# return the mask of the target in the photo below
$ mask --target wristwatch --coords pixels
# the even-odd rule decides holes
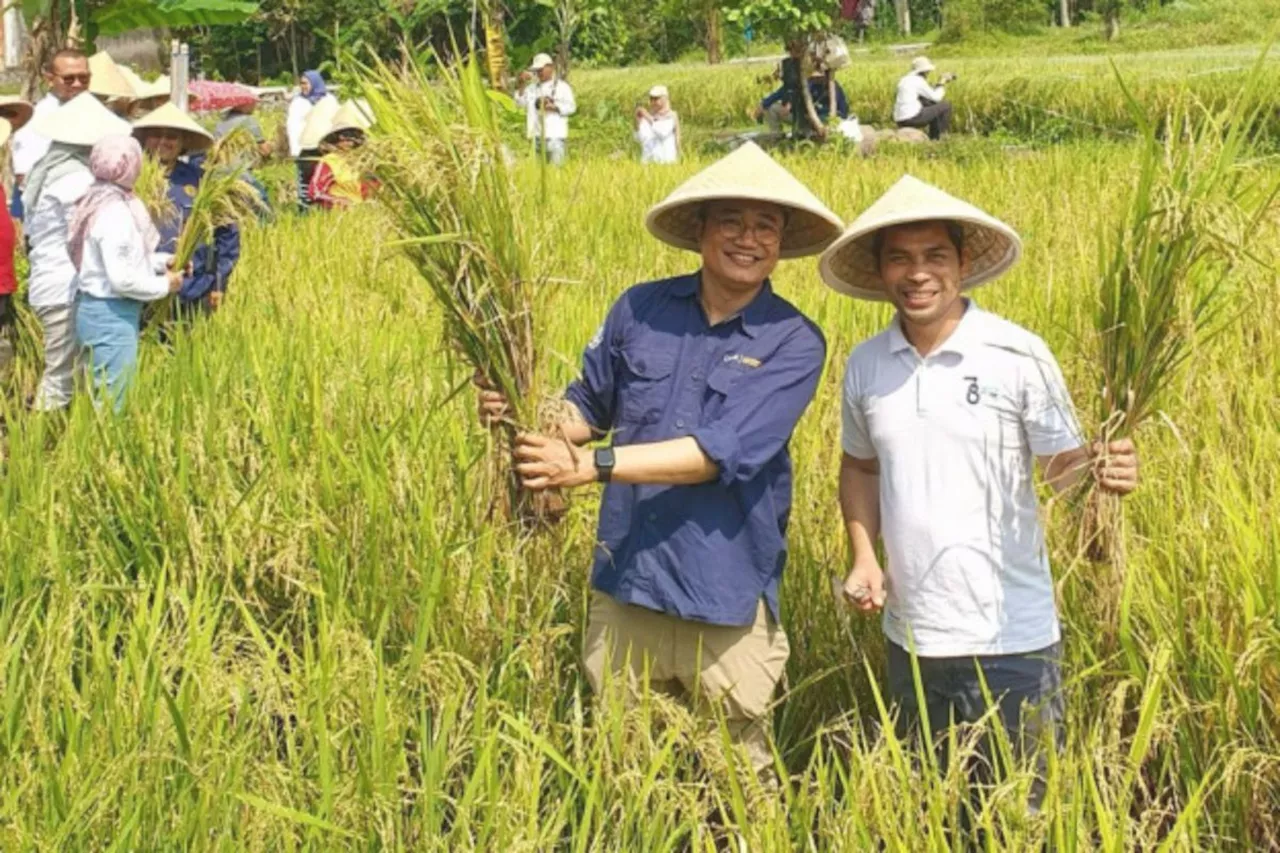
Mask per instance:
[[[598,482],[605,483],[610,482],[616,462],[614,447],[600,447],[594,450],[594,464],[596,468],[596,478]]]

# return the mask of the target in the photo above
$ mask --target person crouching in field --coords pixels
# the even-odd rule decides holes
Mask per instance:
[[[139,328],[143,305],[176,292],[183,286],[183,273],[165,268],[170,256],[156,253],[161,238],[142,202],[132,191],[142,167],[142,151],[137,141],[128,135],[108,136],[93,147],[89,164],[95,181],[76,204],[68,231],[68,252],[76,271],[76,336],[97,403],[108,401],[119,411],[137,361]]]
[[[930,85],[927,78],[937,69],[927,57],[917,57],[913,60],[911,72],[900,79],[897,85],[893,117],[898,128],[926,129],[930,139],[937,140],[949,131],[953,105],[945,100],[945,84],[956,78],[954,74],[944,75],[939,85],[935,87]]]
[[[775,292],[768,278],[780,259],[814,255],[840,231],[839,219],[759,147],[749,143],[688,180],[647,214],[646,226],[662,242],[701,254],[699,272],[635,286],[621,295],[586,348],[581,376],[565,393],[574,413],[549,435],[522,434],[515,449],[518,472],[529,490],[604,485],[583,661],[591,685],[598,695],[608,682],[676,696],[710,719],[722,711],[731,736],[766,782],[770,780],[769,709],[789,655],[789,643],[779,621],[779,586],[785,561],[792,478],[788,446],[792,432],[814,394],[825,361],[825,341],[817,326]],[[497,392],[481,391],[481,417],[491,422],[506,410]],[[581,449],[611,433],[613,446]]]
[[[364,144],[366,121],[352,102],[343,105],[334,117],[332,125],[321,141],[320,150],[322,154],[312,175],[308,196],[312,205],[327,210],[357,204],[371,197],[375,188],[375,183],[364,178],[354,152]]]
[[[203,174],[203,167],[190,160],[210,148],[214,137],[173,103],[169,102],[134,123],[134,135],[140,142],[148,155],[157,159],[168,174],[168,198],[174,208],[174,215],[157,223],[161,239],[160,250],[167,253],[174,251],[183,226],[189,217]],[[193,274],[187,278],[178,294],[177,312],[179,317],[192,317],[204,311],[215,311],[220,307],[241,252],[240,232],[236,225],[229,224],[216,227],[213,244],[198,246],[192,261]]]
[[[649,89],[649,107],[638,106],[635,114],[636,138],[641,147],[641,164],[671,164],[679,161],[680,151],[680,128],[678,114],[671,108],[669,92],[666,86],[658,85]]]
[[[1021,255],[1021,240],[1009,226],[928,184],[906,175],[864,213],[820,259],[821,277],[836,291],[859,299],[891,302],[898,311],[885,331],[858,346],[848,360],[843,387],[843,453],[839,484],[840,503],[852,553],[852,568],[843,586],[848,603],[866,613],[883,610],[883,629],[888,639],[888,692],[899,713],[899,735],[911,734],[924,716],[937,744],[951,722],[976,723],[988,710],[983,691],[988,688],[1015,750],[1029,755],[1046,735],[1061,744],[1062,718],[1060,627],[1035,490],[1033,459],[1051,488],[1061,493],[1092,474],[1104,490],[1125,495],[1137,486],[1138,460],[1130,440],[1111,442],[1104,451],[1083,441],[1061,371],[1044,342],[1036,335],[977,306],[963,293],[1004,273]],[[1033,787],[1030,806],[1037,810],[1044,795],[1044,755],[1040,753],[1041,777]],[[918,706],[911,655],[918,661],[925,707]],[[881,568],[873,546],[883,536],[888,572]]]

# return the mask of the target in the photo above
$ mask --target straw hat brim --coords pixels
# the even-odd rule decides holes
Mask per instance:
[[[103,51],[89,58],[89,65],[91,76],[89,90],[92,94],[107,98],[118,98],[130,100],[136,99],[136,91],[111,57]]]
[[[747,143],[686,181],[661,202],[647,212],[645,226],[655,237],[672,246],[696,252],[700,250],[700,234],[703,205],[716,201],[746,201],[771,204],[781,208],[787,213],[778,257],[786,259],[809,256],[820,252],[838,236],[842,227],[842,221],[785,169],[753,143]]]
[[[329,127],[322,137],[322,142],[329,140],[332,136],[347,131],[355,130],[365,132],[372,126],[372,122],[362,109],[360,105],[352,100],[342,104],[333,117]]]
[[[0,96],[0,112],[10,113],[5,124],[9,125],[12,132],[20,129],[30,121],[34,114],[34,109],[32,104],[20,98],[11,96]]]
[[[87,92],[79,95],[56,109],[42,115],[34,120],[31,126],[35,132],[57,143],[85,147],[91,147],[104,138],[111,135],[129,135],[132,129],[128,122],[112,113],[93,95]]]
[[[134,122],[133,129],[135,135],[153,129],[166,129],[180,131],[183,135],[183,147],[185,151],[202,151],[208,149],[214,142],[214,136],[174,104],[168,102]]]
[[[907,175],[887,192],[823,253],[819,263],[819,271],[824,282],[839,293],[868,301],[888,301],[889,297],[880,274],[880,263],[875,251],[876,234],[887,228],[918,222],[947,221],[959,224],[963,232],[963,245],[968,258],[968,271],[959,284],[962,290],[968,290],[989,282],[1006,272],[1022,256],[1021,238],[1011,227],[977,208]]]
[[[313,106],[311,110],[307,115],[300,138],[300,149],[306,151],[318,148],[330,131],[333,125],[333,121],[340,109],[338,101],[330,96],[326,96]]]

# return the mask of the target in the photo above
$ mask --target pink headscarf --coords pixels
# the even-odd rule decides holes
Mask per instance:
[[[75,268],[80,270],[86,240],[99,212],[110,203],[120,201],[125,203],[140,234],[147,254],[153,254],[159,243],[160,237],[144,205],[132,191],[142,169],[142,149],[135,138],[124,135],[113,135],[104,138],[93,146],[90,157],[90,169],[96,181],[76,204],[69,227],[68,251]]]

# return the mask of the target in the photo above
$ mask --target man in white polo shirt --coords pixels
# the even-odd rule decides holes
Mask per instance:
[[[929,137],[936,140],[949,131],[952,106],[945,98],[945,85],[955,78],[954,74],[943,75],[941,82],[937,87],[930,85],[928,77],[937,69],[927,57],[917,57],[913,60],[911,72],[901,78],[897,84],[893,117],[898,128],[911,128],[927,130]]]
[[[1020,238],[1007,224],[908,175],[876,202],[821,258],[823,280],[844,295],[893,303],[898,310],[888,329],[857,347],[848,361],[844,383],[840,501],[852,552],[852,567],[843,589],[849,602],[866,613],[884,608],[883,627],[889,641],[888,688],[904,735],[917,725],[923,709],[936,736],[954,722],[975,722],[989,709],[983,696],[984,679],[1016,747],[1031,749],[1043,733],[1061,736],[1060,628],[1034,486],[1034,463],[1055,490],[1069,489],[1092,471],[1103,489],[1125,495],[1137,487],[1138,461],[1131,441],[1115,441],[1101,457],[1082,437],[1060,369],[1044,342],[1035,334],[979,308],[962,293],[1005,272],[1021,254]],[[919,708],[909,652],[916,653],[926,707]],[[873,546],[882,535],[888,564],[883,572]],[[1034,808],[1043,796],[1042,780],[1031,795]]]

